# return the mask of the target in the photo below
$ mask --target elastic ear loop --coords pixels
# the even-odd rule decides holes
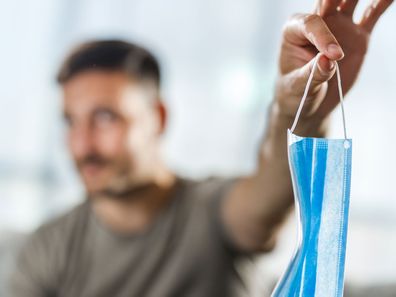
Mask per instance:
[[[309,77],[307,83],[304,93],[299,106],[292,126],[290,130],[293,133],[296,127],[301,113],[305,102],[308,95],[309,89],[313,79],[314,73],[317,67],[318,61],[321,55],[319,53],[315,58],[313,66]],[[344,138],[347,139],[347,133],[345,116],[344,105],[344,98],[342,88],[341,77],[339,67],[337,62],[335,62],[336,64],[336,71],[338,87],[342,115],[344,134]]]

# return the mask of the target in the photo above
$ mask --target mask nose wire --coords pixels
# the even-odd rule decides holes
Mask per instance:
[[[314,63],[305,88],[304,93],[297,111],[294,121],[290,130],[293,133],[296,127],[303,108],[305,102],[307,98],[308,94],[319,59],[321,54],[318,54],[314,59]],[[339,66],[337,62],[335,62],[336,64],[336,72],[338,88],[341,108],[342,114],[343,126],[344,134],[344,138],[347,139],[347,134],[346,123],[344,105],[344,98],[342,89],[341,76]]]

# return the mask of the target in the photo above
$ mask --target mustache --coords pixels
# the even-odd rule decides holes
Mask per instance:
[[[90,154],[92,155],[88,155],[80,159],[76,160],[76,163],[78,168],[82,168],[84,166],[88,165],[103,166],[108,164],[110,162],[105,158],[104,158],[99,155],[95,154]]]

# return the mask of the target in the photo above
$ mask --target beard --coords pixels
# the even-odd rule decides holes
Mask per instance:
[[[114,159],[106,158],[98,154],[90,154],[80,159],[76,160],[76,165],[84,184],[86,191],[90,197],[104,196],[111,197],[115,199],[124,199],[124,197],[129,197],[135,193],[143,191],[149,184],[138,180],[135,176],[131,160],[126,157],[121,157]]]
[[[139,194],[143,193],[151,189],[152,188],[152,184],[148,182],[147,183],[141,184],[142,183],[138,184],[129,183],[129,184],[122,187],[116,187],[114,186],[105,188],[102,192],[97,193],[98,195],[111,198],[117,200],[128,200],[132,198],[130,197],[136,197],[140,196]]]

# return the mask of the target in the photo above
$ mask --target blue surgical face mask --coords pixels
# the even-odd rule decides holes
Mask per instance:
[[[288,132],[288,154],[296,205],[296,211],[299,223],[299,235],[297,248],[286,271],[272,294],[273,297],[289,297],[293,296],[310,297],[336,297],[343,296],[344,272],[349,205],[351,168],[352,140],[347,138],[346,131],[340,73],[337,65],[337,74],[344,127],[344,139],[331,139],[302,137],[292,134],[295,128],[309,89],[318,60],[319,55],[315,61],[305,92],[292,127]]]

